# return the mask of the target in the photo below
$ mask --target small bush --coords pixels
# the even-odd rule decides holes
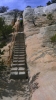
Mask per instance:
[[[31,8],[31,6],[27,6],[26,8]]]
[[[53,3],[50,2],[52,1],[49,1],[45,4],[47,4],[47,6]]]
[[[5,66],[3,61],[4,60],[0,61],[0,71],[6,70],[6,67],[8,66]]]
[[[4,25],[2,30],[2,34],[5,40],[6,36],[7,38],[9,34],[13,32],[12,26],[10,25]]]
[[[56,0],[51,0],[52,3],[56,3]]]
[[[11,25],[6,25],[4,20],[1,16],[0,19],[0,36],[1,38],[1,34],[5,40],[7,38],[9,34],[13,32],[13,29]]]
[[[44,16],[46,16],[46,14],[41,15]]]
[[[0,54],[3,55],[5,50],[1,51],[0,49]]]
[[[6,42],[5,41],[0,43],[0,48],[4,48],[2,47],[6,46]]]
[[[56,42],[56,33],[55,35],[51,37],[51,42]]]
[[[39,6],[37,6],[37,8],[42,7],[44,6],[41,5]]]
[[[52,20],[53,18],[53,16],[50,12],[47,16],[47,19]]]

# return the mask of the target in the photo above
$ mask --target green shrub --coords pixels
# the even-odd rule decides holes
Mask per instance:
[[[12,26],[10,25],[4,25],[2,29],[2,34],[4,38],[4,39],[12,32],[13,32]]]
[[[51,37],[51,42],[56,42],[56,33],[55,35]]]
[[[3,61],[4,60],[0,61],[0,71],[6,70],[6,67],[8,66],[5,66]]]
[[[5,25],[5,22],[3,18],[1,16],[0,18],[0,37],[2,35],[4,39],[6,39],[8,35],[12,32],[13,32],[12,26],[10,25]]]
[[[2,28],[4,24],[5,26],[5,22],[3,18],[1,16],[0,18],[0,31]]]
[[[53,16],[50,12],[47,16],[47,19],[52,20],[53,18]]]
[[[4,49],[2,52],[0,49],[0,54],[3,55],[4,53]]]
[[[46,14],[41,15],[44,16],[46,16]]]
[[[39,6],[37,6],[37,8],[42,7],[44,6],[41,5]]]
[[[6,46],[6,42],[5,41],[0,43],[0,48],[4,48],[2,47]]]
[[[51,0],[52,3],[56,3],[56,0]]]
[[[47,4],[47,6],[53,3],[50,2],[52,1],[49,1],[45,4]]]

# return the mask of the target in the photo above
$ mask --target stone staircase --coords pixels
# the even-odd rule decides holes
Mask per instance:
[[[15,42],[13,50],[12,62],[11,64],[10,77],[12,79],[28,79],[28,72],[26,60],[26,52],[25,39],[24,33],[20,32],[21,33],[18,33],[15,39]]]

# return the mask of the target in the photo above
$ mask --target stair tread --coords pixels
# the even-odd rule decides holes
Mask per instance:
[[[13,56],[11,66],[10,74],[10,78],[15,79],[26,79],[28,76],[27,71],[29,70],[27,70],[26,57],[26,53],[25,40],[24,41],[25,37],[24,33],[20,33],[18,34],[17,35],[15,41],[15,43],[13,49]]]

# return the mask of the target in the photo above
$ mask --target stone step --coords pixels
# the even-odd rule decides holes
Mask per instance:
[[[21,64],[23,63],[17,64],[13,64],[15,63],[11,64],[11,67],[15,67],[14,66],[16,67],[23,66],[21,67],[25,66],[25,63]]]
[[[17,57],[26,57],[26,55],[20,55],[22,54],[18,55],[16,55],[16,54],[12,56]]]
[[[15,64],[12,65],[11,63],[11,67],[22,67],[27,68],[27,66],[25,65],[20,65],[18,64],[19,65]]]
[[[26,55],[24,56],[20,55],[22,56],[19,55],[15,56],[13,54],[13,59],[18,59],[18,60],[22,59],[25,60],[26,59]]]
[[[16,71],[21,72],[26,71],[24,72],[28,71],[23,67],[17,67],[19,68],[15,67],[13,68],[11,68],[10,72],[15,72]]]
[[[24,38],[25,40],[25,35],[22,33],[18,33],[20,34],[17,34],[15,41],[14,47],[13,50],[13,57],[11,67],[12,67],[10,71],[10,78],[15,79],[24,79],[28,78],[28,73],[26,61],[26,49],[25,42]]]
[[[25,47],[25,45],[19,44],[15,45],[13,46],[15,47]]]
[[[19,44],[19,43],[24,45],[25,43],[25,41],[21,42],[23,41],[19,42],[21,41],[16,41],[15,44]]]
[[[16,44],[13,46],[25,46],[25,44]]]
[[[14,53],[23,54],[27,53],[24,51],[25,52],[18,51],[14,51]]]
[[[24,39],[18,39],[17,42],[24,43],[25,43]]]
[[[13,63],[25,63],[25,60],[13,60]]]
[[[25,50],[14,50],[12,51],[19,52],[25,52]]]
[[[25,48],[18,48],[20,47],[16,48],[13,48],[13,50],[20,50],[21,49],[21,51],[26,51]]]
[[[25,60],[27,58],[23,57],[13,57],[13,59],[14,59],[23,60],[21,59]]]
[[[25,47],[17,47],[13,49],[18,49],[25,50]]]
[[[14,50],[17,51],[15,50],[21,51],[25,51],[25,48],[22,49],[18,48],[14,48],[13,52]]]
[[[18,53],[23,52],[25,53],[27,51],[23,50],[18,50],[20,49],[16,50],[15,49],[12,51],[16,52],[20,52]]]
[[[17,42],[17,44],[22,43],[20,44],[25,44],[25,41],[15,41],[15,45]]]
[[[21,47],[17,46],[18,47],[14,47],[14,49],[23,49],[21,50],[25,49],[25,47]]]
[[[13,60],[13,63],[17,62],[16,63],[18,62],[25,63],[25,60]]]
[[[10,75],[10,79],[28,79],[28,75],[24,72],[19,72],[19,75],[18,72],[11,72]]]
[[[20,42],[20,41],[24,42],[25,40],[24,41],[25,37],[17,37],[16,42]]]
[[[27,53],[21,53],[23,52],[19,53],[21,52],[14,52],[14,55],[25,55]]]
[[[26,62],[13,62],[13,64],[26,64]]]
[[[25,43],[25,41],[21,40],[16,41],[20,43]]]
[[[24,35],[23,34],[19,34],[17,37],[17,38],[20,37],[24,37]]]
[[[19,70],[12,70],[9,72],[18,72],[18,74],[21,72],[25,72],[26,75],[27,70],[21,70],[17,69]]]
[[[18,45],[19,44],[25,45],[25,42],[21,43],[22,42],[16,42],[14,43]]]
[[[15,51],[17,49],[25,50],[25,46],[24,48],[20,47],[21,48],[17,47],[15,48],[14,46]]]

